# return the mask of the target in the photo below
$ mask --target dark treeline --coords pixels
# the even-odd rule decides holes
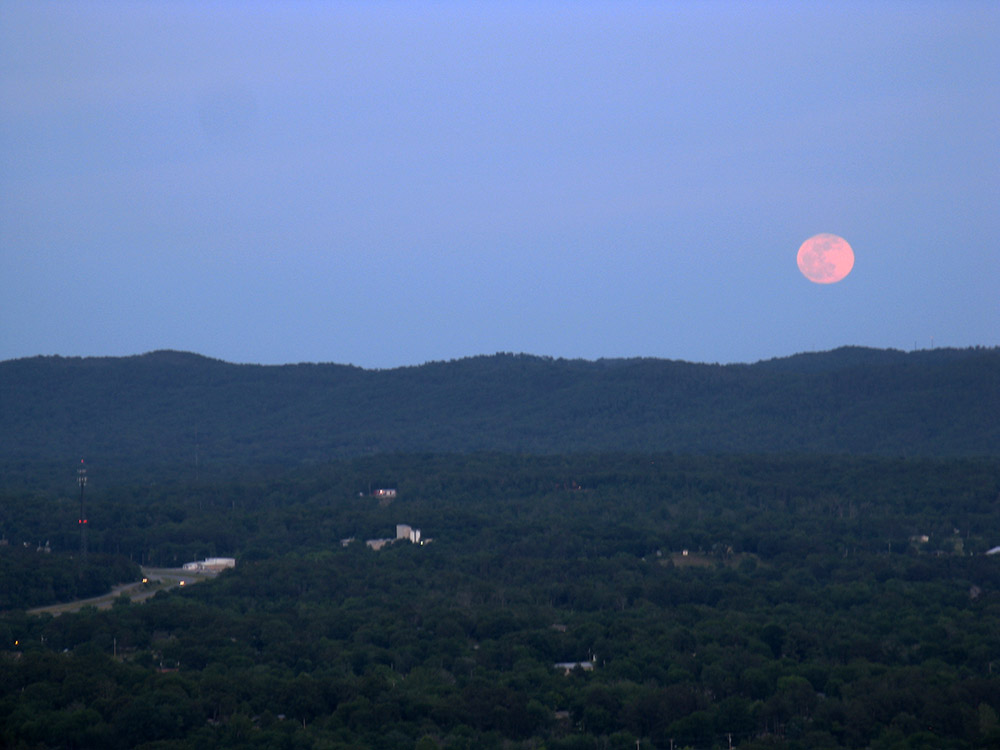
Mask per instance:
[[[79,554],[53,553],[46,547],[0,544],[0,611],[18,609],[88,598],[105,594],[117,583],[137,580],[141,573],[138,565],[120,556],[100,554],[92,554],[81,560]]]
[[[1000,460],[761,456],[579,455],[540,457],[422,454],[372,457],[227,479],[93,482],[90,544],[95,552],[164,566],[215,554],[237,556],[238,566],[210,581],[134,604],[123,598],[109,611],[87,610],[54,618],[9,611],[0,618],[0,744],[12,747],[87,747],[174,750],[198,747],[325,748],[730,748],[983,748],[1000,743],[1000,560],[984,553],[999,541]],[[20,490],[3,494],[4,532],[9,539],[50,539],[55,554],[70,552],[78,538],[58,530],[73,501]],[[373,552],[363,540],[389,536],[403,523],[421,529],[427,545],[397,542]],[[398,497],[379,499],[370,489],[398,488]],[[556,663],[592,662],[565,673]]]
[[[252,460],[291,464],[378,453],[498,451],[535,454],[614,450],[713,453],[775,452],[963,456],[1000,452],[1000,349],[937,350],[907,353],[855,347],[743,365],[715,365],[651,359],[582,361],[502,354],[379,371],[329,364],[272,366],[234,365],[186,353],[162,352],[127,358],[82,358],[40,357],[0,362],[0,452],[6,464],[6,481],[23,474],[18,462],[91,460],[108,465],[162,464],[194,474]]]
[[[463,455],[406,454],[349,459],[328,464],[247,472],[234,470],[228,476],[190,483],[167,471],[151,482],[144,470],[114,471],[91,465],[88,489],[89,549],[100,553],[123,556],[143,565],[169,566],[205,556],[246,554],[261,549],[272,555],[332,544],[347,536],[377,537],[398,523],[399,505],[374,506],[360,498],[379,486],[397,488],[413,523],[435,528],[451,545],[462,539],[471,549],[481,549],[497,536],[523,537],[525,525],[555,550],[585,542],[593,555],[624,551],[641,555],[662,546],[704,548],[725,543],[735,550],[767,555],[778,548],[800,555],[812,550],[866,549],[875,553],[895,542],[902,549],[911,535],[928,534],[927,550],[949,549],[957,528],[967,551],[980,553],[999,543],[997,523],[997,458],[955,459],[822,456],[680,456],[669,454],[577,454],[529,457],[487,453]],[[18,544],[47,540],[54,552],[72,552],[79,547],[75,477],[64,470],[62,495],[45,490],[7,490],[0,505],[0,537]],[[38,476],[39,484],[52,483],[52,473]]]

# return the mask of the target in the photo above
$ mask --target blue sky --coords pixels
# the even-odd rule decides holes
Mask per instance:
[[[0,16],[0,360],[33,355],[128,355],[168,347],[238,362],[340,362],[382,368],[503,351],[583,358],[646,356],[705,362],[746,362],[851,344],[901,349],[1000,344],[1000,4],[993,2],[209,2],[59,3],[3,1]],[[820,231],[845,236],[857,254],[853,273],[841,283],[820,286],[803,279],[794,260],[800,243]]]

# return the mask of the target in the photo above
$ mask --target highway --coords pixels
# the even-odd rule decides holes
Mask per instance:
[[[158,591],[171,589],[184,585],[189,585],[203,581],[214,576],[210,573],[186,571],[180,568],[152,568],[142,567],[142,575],[148,582],[134,582],[117,585],[108,593],[100,596],[26,610],[28,614],[40,614],[47,613],[57,616],[64,613],[77,611],[87,606],[93,606],[100,610],[110,608],[117,597],[123,594],[129,596],[132,602],[142,601],[155,595]]]

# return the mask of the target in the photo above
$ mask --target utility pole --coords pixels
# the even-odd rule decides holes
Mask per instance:
[[[78,521],[81,533],[81,537],[80,541],[81,547],[81,560],[85,560],[87,555],[87,542],[86,533],[88,521],[86,517],[84,501],[84,492],[87,481],[87,474],[83,459],[81,459],[81,466],[78,470],[78,482],[80,489],[80,515]]]

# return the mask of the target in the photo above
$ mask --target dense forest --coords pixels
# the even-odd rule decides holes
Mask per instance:
[[[328,363],[276,366],[234,365],[191,354],[163,351],[125,359],[40,357],[0,362],[0,450],[7,480],[24,474],[21,463],[66,462],[84,457],[103,465],[158,464],[187,472],[256,461],[296,464],[378,453],[499,451],[531,454],[589,451],[669,451],[689,453],[800,453],[964,456],[1000,453],[1000,349],[932,350],[907,353],[854,347],[744,365],[715,365],[651,359],[583,361],[505,354],[378,371]]]
[[[201,747],[322,748],[744,748],[987,748],[1000,741],[1000,557],[985,554],[1000,541],[1000,459],[779,455],[576,454],[534,457],[495,453],[374,456],[202,478],[91,470],[89,561],[169,565],[213,555],[235,555],[238,566],[208,581],[136,603],[122,596],[110,610],[31,616],[18,606],[0,616],[0,745],[7,747],[183,749]],[[3,571],[22,569],[29,557],[77,570],[75,475],[70,465],[63,494],[24,488],[2,490]],[[423,545],[400,540],[373,551],[364,540],[392,536],[398,523],[421,529]],[[29,596],[2,577],[4,597]],[[27,540],[49,540],[52,552],[39,551]]]
[[[0,746],[16,748],[241,748],[582,750],[987,748],[1000,746],[1000,555],[991,554],[1000,540],[1000,349],[903,352],[847,348],[747,365],[705,365],[649,359],[574,361],[506,354],[376,372],[343,365],[238,366],[175,351],[118,359],[41,357],[0,363]],[[119,594],[109,609],[29,615],[34,606],[79,599],[205,557],[234,557],[237,567],[184,588],[162,589],[141,603]],[[77,469],[86,457],[87,555],[81,554]]]

